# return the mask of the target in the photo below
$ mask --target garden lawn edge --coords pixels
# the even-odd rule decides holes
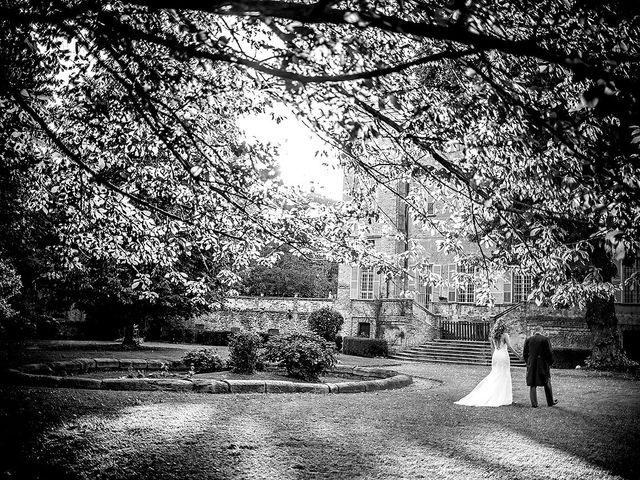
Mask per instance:
[[[163,362],[134,359],[90,359],[83,358],[72,361],[43,364],[28,364],[18,368],[5,370],[0,379],[4,383],[33,386],[87,389],[120,390],[135,390],[148,391],[157,390],[208,393],[212,394],[227,393],[358,393],[400,388],[410,385],[413,381],[412,376],[402,375],[397,372],[377,367],[357,367],[345,365],[337,365],[327,373],[347,374],[367,379],[355,382],[323,383],[306,383],[276,380],[223,380],[191,379],[187,380],[154,378],[130,378],[108,379],[78,378],[68,377],[68,373],[88,372],[106,370],[116,370],[123,367],[134,367],[143,370],[159,370]],[[167,361],[170,366],[176,362]]]

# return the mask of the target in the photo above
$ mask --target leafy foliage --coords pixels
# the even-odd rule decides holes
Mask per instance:
[[[19,293],[21,286],[21,281],[14,268],[10,265],[0,256],[0,321],[13,317],[16,313],[10,303],[11,299]]]
[[[193,350],[187,353],[182,359],[185,364],[193,368],[196,373],[204,373],[222,370],[226,368],[226,362],[218,355],[214,349],[201,348],[197,350]]]
[[[335,352],[328,346],[323,338],[314,334],[297,334],[275,336],[270,339],[265,348],[265,360],[281,363],[286,368],[288,376],[308,381],[317,381],[321,374],[335,365]]]
[[[357,337],[347,337],[349,336],[343,338],[343,345],[342,350],[343,354],[367,357],[387,356],[388,352],[388,346],[386,340]]]
[[[22,286],[21,281],[15,270],[4,258],[0,257],[0,335],[5,339],[22,339],[31,335],[35,332],[35,326],[25,318],[21,317],[13,307],[12,302],[18,294]]]
[[[89,28],[69,33],[85,21],[78,18],[71,30],[61,26],[21,31],[26,45],[36,45],[46,74],[38,76],[27,68],[18,69],[25,75],[1,79],[0,88],[1,100],[20,121],[7,125],[12,147],[30,162],[29,170],[20,171],[20,182],[30,190],[23,204],[28,215],[48,217],[50,243],[45,246],[43,276],[54,283],[70,275],[90,277],[95,268],[106,265],[120,280],[113,293],[126,298],[125,305],[139,300],[153,304],[173,285],[176,293],[201,305],[238,284],[238,273],[252,264],[270,265],[277,257],[261,258],[265,247],[288,245],[303,255],[317,219],[304,226],[293,219],[306,217],[309,201],[299,202],[297,192],[285,190],[276,176],[271,147],[245,145],[235,125],[236,118],[255,112],[261,96],[249,87],[253,81],[233,68],[202,69],[151,44],[139,43],[136,47]],[[24,52],[11,45],[3,45],[7,61],[17,63]],[[160,30],[167,20],[163,13],[152,21]],[[3,32],[15,27],[3,19]],[[18,123],[29,127],[25,134],[17,129]],[[13,1],[8,9],[21,5]]]
[[[297,256],[287,252],[280,252],[278,258],[273,265],[256,265],[241,275],[242,279],[238,289],[241,294],[253,296],[275,296],[292,297],[296,296],[310,298],[326,298],[331,293],[337,291],[337,264],[321,259]]]
[[[229,344],[229,363],[233,372],[239,373],[250,374],[254,373],[260,360],[260,349],[263,343],[261,337],[257,334],[253,332],[241,332],[233,335]]]
[[[540,303],[588,307],[598,298],[612,302],[613,259],[630,262],[640,250],[640,142],[640,49],[637,5],[632,2],[440,2],[311,3],[299,1],[247,2],[193,5],[143,2],[28,2],[13,0],[0,7],[4,38],[26,40],[7,49],[9,65],[22,67],[0,82],[1,99],[14,114],[34,123],[39,135],[16,135],[16,150],[33,150],[35,192],[30,211],[56,211],[55,252],[66,268],[82,268],[87,257],[107,258],[137,273],[131,285],[141,298],[156,299],[155,274],[166,274],[196,300],[227,289],[274,239],[304,252],[312,239],[336,259],[374,264],[384,273],[399,274],[409,266],[421,269],[431,283],[475,283],[478,301],[491,304],[494,281],[510,269],[535,277],[533,299]],[[240,145],[233,123],[234,114],[257,112],[273,100],[285,102],[343,153],[343,165],[354,179],[350,202],[332,208],[282,207],[297,200],[256,172],[273,166],[269,148]],[[428,273],[417,243],[393,258],[371,257],[366,247],[367,226],[352,240],[350,224],[358,220],[378,221],[384,215],[374,196],[379,188],[400,192],[410,214],[425,233],[436,232],[443,237],[442,249],[478,275],[462,273],[445,280]],[[600,336],[597,345],[617,345],[616,329],[589,316],[590,326],[608,333]],[[185,272],[178,260],[183,256],[203,257],[204,272]],[[20,63],[31,45],[45,71]],[[440,218],[429,210],[435,198]],[[408,193],[397,182],[409,183]]]
[[[337,334],[344,322],[343,316],[338,312],[328,307],[324,307],[311,313],[308,320],[310,330],[312,331],[329,342],[335,342]]]

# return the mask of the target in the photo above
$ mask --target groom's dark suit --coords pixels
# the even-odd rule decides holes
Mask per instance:
[[[546,399],[549,406],[553,406],[556,402],[553,397],[552,389],[550,379],[550,367],[554,361],[550,342],[548,338],[540,333],[536,333],[531,337],[527,338],[524,345],[523,356],[527,366],[527,376],[526,374],[527,385],[530,386],[530,396],[532,407],[538,407],[536,386],[544,386]]]

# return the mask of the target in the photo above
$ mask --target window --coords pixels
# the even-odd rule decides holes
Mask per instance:
[[[503,299],[503,303],[511,303],[512,301],[512,277],[511,273],[505,273],[504,284],[503,293],[504,291]]]
[[[380,274],[376,273],[374,267],[372,267],[353,265],[351,271],[350,293],[349,298],[353,300],[361,299],[372,300],[380,293]],[[376,240],[372,238],[367,241],[368,247],[372,249],[376,249]]]
[[[466,280],[458,289],[458,302],[463,303],[475,303],[475,288],[473,282],[473,278],[469,279],[464,279]],[[475,269],[472,267],[467,267],[459,265],[457,269],[459,274],[469,275],[473,275]]]
[[[430,274],[434,271],[434,265],[427,265],[425,274],[421,275],[417,272],[416,278],[418,278],[418,293],[416,298],[416,302],[421,305],[427,305],[427,303],[433,301],[432,295],[433,293],[433,286],[429,282],[433,281],[429,279]]]
[[[369,267],[364,267],[361,269],[360,284],[360,298],[363,299],[369,299],[369,300],[374,298],[374,273],[373,268]]]
[[[447,272],[447,278],[449,282],[448,293],[448,302],[471,303],[475,303],[475,289],[472,278],[462,282],[460,280],[460,274],[473,274],[475,271],[474,267],[466,267],[454,264],[445,265]],[[458,275],[458,286],[455,285],[454,278],[457,271]]]
[[[426,211],[425,212],[427,216],[435,216],[435,205],[434,198],[429,194],[427,194],[425,199],[423,205],[424,206]]]
[[[514,274],[512,286],[513,290],[513,303],[519,303],[527,300],[528,297],[532,290],[532,280],[531,276],[525,275]]]
[[[448,267],[448,276],[447,276],[449,284],[448,291],[448,302],[456,302],[456,290],[454,284],[454,276],[456,269],[456,264],[449,264]]]
[[[622,297],[623,303],[640,303],[640,282],[637,281],[632,284],[628,283],[624,284]],[[640,259],[636,259],[635,263],[631,266],[624,266],[623,269],[624,280],[628,279],[635,273],[640,272]]]
[[[433,281],[429,278],[434,271],[433,270],[434,265],[430,264],[431,265],[427,265],[426,272],[427,273],[426,278],[421,279],[421,281],[426,282],[428,277],[428,283],[425,283],[425,295],[426,301],[431,301],[432,298],[433,288],[432,284],[429,282]]]
[[[532,290],[532,277],[528,275],[524,275],[512,273],[505,275],[504,286],[504,292],[503,303],[518,303],[526,301]]]

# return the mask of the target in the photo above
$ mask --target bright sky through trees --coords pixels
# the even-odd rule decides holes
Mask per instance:
[[[342,196],[342,171],[339,167],[335,152],[331,151],[329,146],[300,121],[285,111],[284,107],[276,110],[273,115],[268,113],[242,118],[238,123],[239,127],[243,130],[249,142],[256,140],[278,146],[278,160],[281,171],[281,178],[286,185],[299,186],[305,190],[318,193],[334,200],[340,200]],[[275,117],[280,117],[280,123],[276,121]]]

